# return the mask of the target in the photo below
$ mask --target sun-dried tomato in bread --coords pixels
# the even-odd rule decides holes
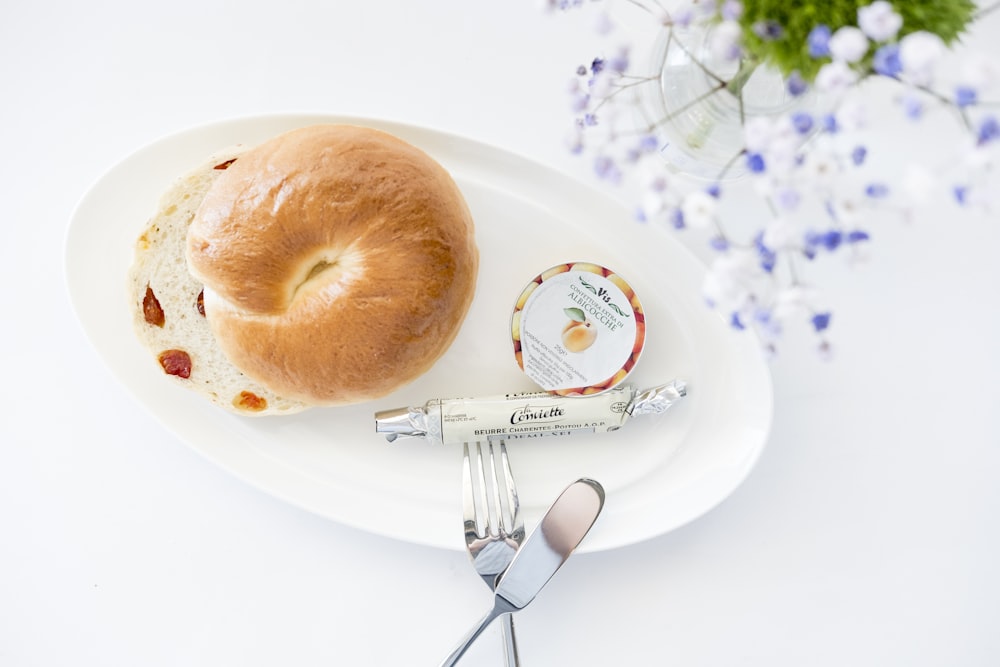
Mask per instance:
[[[267,400],[249,391],[241,391],[239,395],[234,398],[233,405],[242,410],[255,412],[264,410],[267,406]]]
[[[236,161],[237,158],[232,158],[214,166],[213,169],[218,170],[224,170],[228,168],[232,163]]]
[[[171,349],[162,352],[158,355],[158,359],[165,373],[186,379],[190,377],[192,366],[192,362],[189,354],[182,350]]]
[[[201,290],[197,296],[196,301],[196,308],[198,313],[203,317],[205,316],[204,299],[204,290]]]
[[[162,328],[165,323],[165,315],[163,310],[151,287],[147,283],[145,294],[142,302],[144,319],[147,323]]]

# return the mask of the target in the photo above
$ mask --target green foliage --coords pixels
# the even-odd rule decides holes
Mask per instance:
[[[808,35],[816,25],[826,25],[833,31],[846,25],[857,25],[857,10],[870,4],[872,0],[822,0],[818,2],[797,2],[793,0],[744,0],[740,22],[743,28],[745,45],[749,53],[758,60],[772,65],[787,75],[797,70],[805,80],[811,81],[827,59],[813,59],[808,52]],[[948,45],[958,39],[972,19],[976,6],[973,0],[897,0],[891,4],[904,21],[898,38],[911,32],[923,30],[937,34]],[[780,36],[774,39],[760,37],[756,28],[766,24],[775,24],[781,28]]]

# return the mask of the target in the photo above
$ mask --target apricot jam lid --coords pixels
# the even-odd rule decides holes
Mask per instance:
[[[601,265],[585,262],[558,264],[539,274],[525,286],[516,301],[511,319],[511,332],[515,359],[520,368],[544,390],[566,396],[589,395],[609,390],[623,382],[637,363],[645,343],[646,322],[641,303],[630,285],[620,275]]]

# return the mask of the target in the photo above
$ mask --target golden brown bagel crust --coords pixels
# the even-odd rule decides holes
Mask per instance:
[[[219,177],[200,207],[188,232],[187,260],[190,272],[205,285],[205,313],[224,352],[245,374],[284,395],[320,406],[353,403],[386,395],[427,371],[453,342],[473,298],[478,267],[473,222],[464,198],[449,174],[424,152],[386,133],[358,126],[318,125],[288,132],[246,152]]]

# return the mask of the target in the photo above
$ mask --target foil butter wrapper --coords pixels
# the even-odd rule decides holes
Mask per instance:
[[[619,429],[634,416],[662,414],[687,395],[686,382],[675,380],[641,391],[630,385],[623,385],[604,393],[579,397],[565,397],[541,391],[518,393],[486,398],[454,399],[432,399],[422,406],[405,407],[377,412],[375,416],[376,431],[392,442],[401,437],[419,437],[437,444],[457,444],[476,441],[525,439],[588,432],[609,432]]]

